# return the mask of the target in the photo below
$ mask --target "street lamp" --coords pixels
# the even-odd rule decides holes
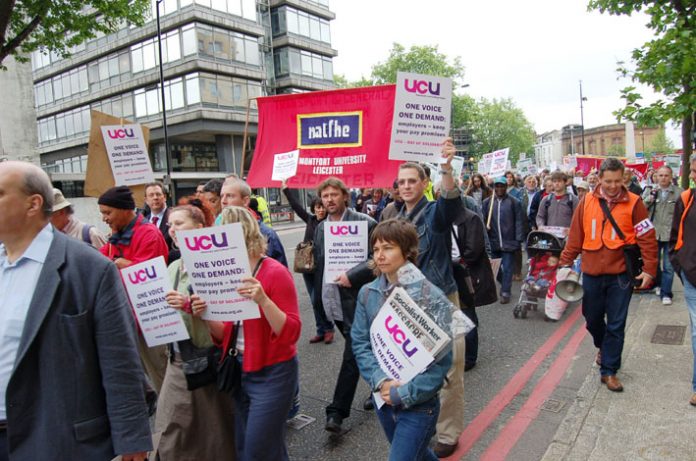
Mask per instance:
[[[580,97],[581,123],[581,133],[582,151],[582,155],[585,155],[585,148],[584,127],[584,116],[583,101],[587,101],[587,97],[583,97],[582,88],[582,82],[581,80],[579,81]]]
[[[161,94],[163,131],[165,144],[165,151],[166,175],[163,182],[170,195],[172,203],[176,203],[175,190],[171,177],[172,171],[171,165],[172,161],[168,135],[164,81],[162,44],[160,14],[160,5],[165,0],[156,0],[156,17],[158,44],[159,66],[159,74]]]

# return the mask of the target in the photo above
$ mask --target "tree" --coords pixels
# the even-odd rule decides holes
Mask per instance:
[[[612,144],[607,151],[607,156],[619,157],[623,157],[626,153],[624,144]]]
[[[517,107],[511,99],[507,98],[499,100],[495,99],[489,100],[482,98],[477,105],[477,110],[472,115],[471,128],[475,143],[473,150],[475,154],[483,154],[506,147],[510,148],[510,161],[514,164],[518,160],[520,152],[529,153],[533,152],[533,146],[535,142],[535,132],[532,125],[526,117],[521,109]]]
[[[671,140],[667,137],[664,129],[660,129],[656,135],[653,138],[648,148],[648,152],[652,154],[666,154],[666,155],[674,153],[674,146]]]
[[[60,0],[56,1],[40,0],[1,0],[0,5],[0,67],[7,56],[13,55],[18,61],[27,61],[30,53],[38,49],[44,49],[65,56],[69,55],[70,48],[96,36],[98,32],[107,34],[118,30],[124,22],[139,25],[143,24],[145,15],[150,6],[150,0]]]
[[[645,106],[635,86],[628,86],[622,90],[622,97],[625,101],[625,107],[616,112],[619,120],[623,118],[635,121],[644,126],[652,126],[664,123],[670,120],[681,121],[683,153],[682,187],[689,187],[689,158],[692,152],[692,135],[696,122],[696,34],[696,3],[692,0],[590,0],[588,9],[616,15],[629,15],[639,12],[644,12],[650,17],[647,26],[655,32],[655,37],[632,51],[632,60],[635,67],[630,69],[623,63],[619,63],[619,73],[635,82],[647,85],[666,98]]]

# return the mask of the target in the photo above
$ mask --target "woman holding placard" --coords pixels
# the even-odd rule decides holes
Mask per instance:
[[[175,460],[213,460],[230,459],[230,453],[234,453],[234,440],[228,435],[234,431],[233,403],[231,397],[218,391],[215,380],[214,361],[208,364],[210,369],[196,370],[197,373],[187,374],[191,364],[200,363],[200,359],[207,363],[205,359],[215,349],[204,321],[192,315],[189,293],[189,276],[181,258],[168,267],[174,290],[166,294],[167,303],[180,311],[191,340],[177,342],[170,345],[170,358],[159,397],[154,430],[162,433],[159,449],[159,456],[162,461]],[[178,246],[176,231],[204,228],[206,219],[202,210],[192,205],[184,205],[172,209],[169,213],[169,232],[174,244]]]
[[[242,367],[241,384],[234,390],[236,427],[235,434],[238,460],[288,460],[288,455],[285,440],[286,418],[291,407],[298,381],[298,362],[296,356],[296,344],[300,336],[301,324],[298,306],[298,300],[293,279],[287,268],[273,259],[264,256],[266,242],[260,231],[256,219],[244,208],[233,206],[224,208],[221,214],[223,225],[241,222],[249,260],[254,276],[243,278],[243,284],[236,289],[240,295],[257,303],[261,313],[261,318],[241,321],[237,329],[232,322],[206,321],[214,341],[223,346],[223,350],[234,347]],[[199,297],[192,295],[192,306],[195,317],[202,315],[208,305]],[[237,344],[230,344],[235,336]]]
[[[404,220],[391,219],[381,222],[373,231],[371,239],[374,255],[373,261],[378,278],[360,290],[352,330],[353,351],[361,374],[375,394],[375,401],[380,422],[391,445],[389,460],[437,460],[436,456],[428,447],[429,441],[434,434],[440,408],[438,394],[452,362],[451,341],[452,311],[451,304],[441,290],[428,281],[415,265],[418,249],[418,238],[416,228]],[[372,325],[395,287],[402,287],[425,315],[447,334],[447,346],[435,355],[433,360],[427,367],[408,382],[400,382],[384,371],[379,363],[389,359],[379,360],[371,342],[371,328],[386,327],[383,333],[387,338],[392,335],[401,337],[395,342],[412,352],[423,345],[404,342],[404,334],[391,316],[384,325]]]

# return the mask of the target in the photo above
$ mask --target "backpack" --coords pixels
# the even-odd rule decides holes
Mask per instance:
[[[86,243],[91,245],[92,243],[90,235],[90,231],[94,227],[90,225],[84,225],[82,229],[81,236],[83,241]]]
[[[546,214],[544,218],[544,225],[548,225],[548,220],[549,216],[548,211],[551,204],[551,199],[555,197],[553,195],[549,195],[543,199],[545,200],[544,204]],[[571,197],[569,193],[565,194],[567,198],[566,205],[571,209],[571,215],[574,211]]]

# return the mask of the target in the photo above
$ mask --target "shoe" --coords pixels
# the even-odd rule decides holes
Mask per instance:
[[[615,375],[601,376],[601,382],[606,385],[609,390],[613,392],[623,392],[623,385]]]
[[[309,343],[311,344],[315,344],[324,341],[324,336],[318,335],[315,336],[309,339]]]
[[[374,402],[371,395],[370,394],[363,402],[363,410],[368,411],[374,410]]]
[[[510,296],[508,295],[501,295],[500,302],[500,304],[506,304],[510,302]]]
[[[334,333],[333,331],[329,331],[325,333],[324,332],[323,340],[325,344],[331,344],[334,340]]]
[[[476,362],[465,362],[465,364],[464,371],[466,372],[472,369],[476,366]]]
[[[665,307],[666,306],[672,305],[672,299],[668,297],[663,297],[662,299],[662,303]]]
[[[692,396],[689,401],[690,405],[695,406],[696,406],[696,391]]]
[[[325,428],[326,431],[336,434],[340,434],[342,430],[342,423],[343,419],[340,415],[334,414],[327,417]]]
[[[450,445],[438,442],[437,442],[433,450],[435,454],[438,458],[445,458],[451,455],[456,449],[458,445],[457,443]]]
[[[601,354],[601,350],[598,350],[596,357],[595,362],[598,366],[601,366],[601,358],[602,358]]]

